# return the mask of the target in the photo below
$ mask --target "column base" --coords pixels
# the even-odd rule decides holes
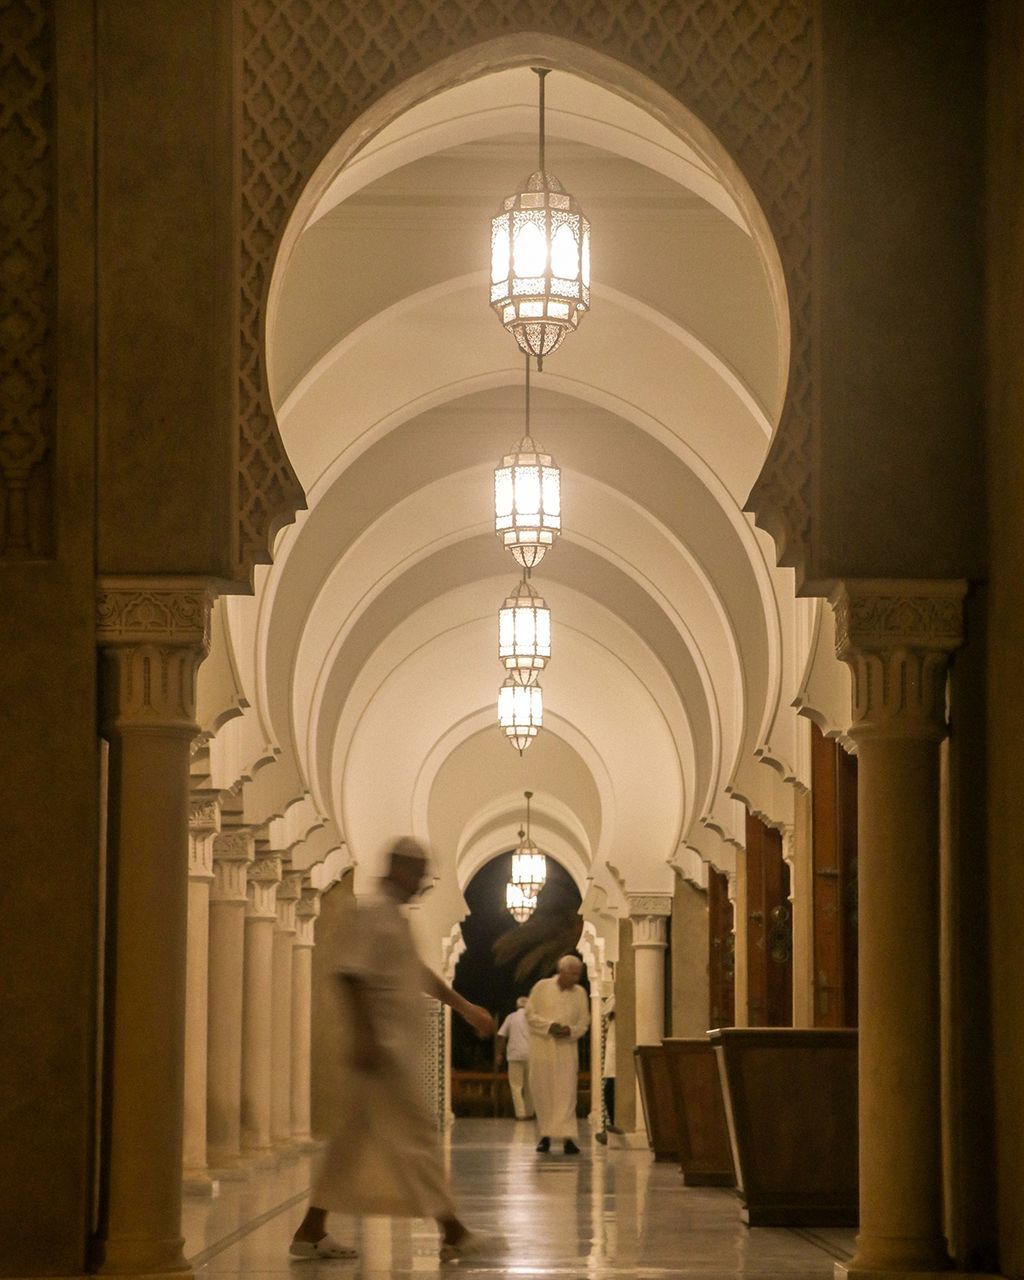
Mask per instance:
[[[197,1197],[214,1198],[218,1196],[220,1191],[220,1185],[218,1180],[210,1177],[209,1173],[205,1170],[197,1170],[193,1169],[184,1171],[182,1183],[183,1194]]]
[[[646,1131],[613,1132],[608,1130],[608,1148],[639,1150],[650,1150],[650,1143]]]

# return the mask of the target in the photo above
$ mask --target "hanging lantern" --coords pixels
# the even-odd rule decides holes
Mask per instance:
[[[512,883],[520,887],[526,896],[535,898],[546,883],[546,858],[530,837],[530,802],[533,792],[525,791],[527,806],[525,833],[521,828],[519,832],[520,841],[512,856]]]
[[[515,682],[510,675],[503,684],[499,692],[498,706],[499,724],[506,736],[521,754],[536,736],[542,724],[543,714],[542,692],[539,685],[524,686]]]
[[[544,82],[548,69],[534,68],[539,78],[539,168],[522,182],[520,191],[507,197],[492,220],[490,304],[525,354],[538,360],[538,369],[544,357],[554,352],[590,306],[590,225],[575,198],[565,191],[558,179],[545,171]]]
[[[536,906],[536,897],[529,897],[520,886],[509,882],[506,886],[506,907],[509,912],[518,923],[523,923],[531,916]]]
[[[541,452],[530,434],[530,373],[527,359],[525,387],[525,434],[513,452],[503,457],[494,474],[495,498],[495,532],[522,568],[531,569],[538,564],[561,531],[560,471],[550,455]]]
[[[514,681],[522,685],[534,685],[551,655],[551,629],[550,612],[541,596],[534,591],[525,576],[499,610],[499,658]]]

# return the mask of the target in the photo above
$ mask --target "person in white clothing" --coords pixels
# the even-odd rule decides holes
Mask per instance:
[[[458,994],[423,964],[416,950],[408,921],[400,908],[422,890],[426,872],[426,852],[413,838],[402,838],[391,851],[389,868],[376,894],[358,902],[355,921],[343,940],[336,973],[352,1012],[352,1077],[348,1102],[312,1182],[309,1208],[290,1245],[291,1257],[306,1259],[354,1259],[356,1251],[339,1243],[326,1232],[327,1211],[402,1217],[434,1217],[440,1227],[442,1261],[479,1254],[487,1243],[458,1220],[438,1142],[434,1119],[428,1112],[418,1079],[424,1047],[424,993],[454,1008],[482,1038],[495,1033],[491,1014]]]
[[[526,1016],[530,1031],[528,1068],[540,1139],[537,1146],[539,1152],[549,1152],[552,1138],[562,1139],[565,1154],[576,1154],[580,1151],[574,1139],[577,1130],[576,1109],[578,1078],[578,1041],[589,1028],[589,1003],[585,991],[578,985],[583,964],[576,956],[566,955],[558,963],[556,976],[535,983],[526,1006]]]
[[[527,997],[518,997],[516,1009],[504,1019],[497,1033],[497,1064],[499,1071],[506,1060],[508,1078],[516,1120],[529,1119],[533,1115],[528,1076],[529,1028],[526,1019],[525,1009]]]

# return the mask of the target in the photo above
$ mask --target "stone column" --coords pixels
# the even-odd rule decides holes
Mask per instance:
[[[210,1178],[207,1168],[207,1057],[209,916],[210,886],[213,881],[213,845],[220,828],[220,810],[215,799],[206,798],[192,804],[189,823],[189,882],[186,993],[183,1188],[188,1194],[215,1195],[218,1184]]]
[[[677,1037],[702,1037],[709,1027],[709,948],[708,896],[707,891],[677,873],[670,924],[672,987],[670,1034]]]
[[[961,642],[962,582],[853,582],[842,583],[833,598],[837,622],[837,654],[852,668],[854,721],[850,734],[857,744],[859,767],[858,807],[860,1068],[859,1073],[860,1227],[854,1259],[836,1271],[860,1276],[882,1271],[895,1275],[939,1271],[949,1265],[942,1227],[939,959],[939,745],[946,732],[946,680],[949,655]]]
[[[664,1010],[665,993],[664,976],[664,959],[668,938],[668,920],[671,913],[672,897],[668,894],[628,895],[634,954],[636,1002],[635,1044],[659,1044],[665,1033]]]
[[[277,915],[276,896],[282,873],[280,855],[259,852],[247,872],[247,906],[245,911],[240,1114],[242,1150],[246,1155],[268,1153],[271,1148],[273,940]]]
[[[304,884],[296,908],[296,931],[293,944],[291,1023],[291,1113],[292,1139],[298,1146],[311,1143],[311,1016],[312,994],[312,954],[315,941],[315,922],[320,910],[320,891],[309,884]]]
[[[272,1143],[291,1145],[291,1101],[292,962],[296,929],[296,907],[301,891],[302,872],[285,871],[277,893],[277,914],[273,935],[272,1030],[271,1131]]]
[[[247,870],[254,857],[254,837],[250,830],[238,828],[222,832],[214,842],[214,880],[211,891],[209,959],[208,1078],[208,1163],[223,1177],[244,1177],[240,1146],[241,1092],[241,1060],[245,914],[247,903]]]
[[[599,1130],[603,1128],[602,1117],[603,1113],[602,1100],[603,1071],[602,1038],[602,993],[604,989],[604,983],[595,974],[591,977],[590,994],[590,1048],[591,1102],[589,1118],[594,1127]]]
[[[208,646],[212,594],[205,584],[186,580],[117,578],[99,582],[96,636],[101,654],[101,732],[109,743],[107,972],[104,1080],[104,1139],[101,1151],[101,1216],[95,1242],[95,1266],[104,1273],[148,1274],[187,1270],[181,1234],[186,966],[188,909],[189,749],[195,733],[195,678]]]

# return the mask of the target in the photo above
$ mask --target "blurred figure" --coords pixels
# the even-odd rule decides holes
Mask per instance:
[[[574,1139],[577,1131],[576,1108],[578,1081],[578,1041],[589,1028],[589,1002],[583,989],[578,985],[583,965],[577,956],[567,955],[559,959],[556,976],[537,982],[531,991],[526,1007],[526,1016],[530,1031],[528,1070],[540,1137],[537,1152],[549,1152],[551,1139],[562,1139],[565,1154],[576,1154],[580,1151]]]
[[[606,1118],[607,1128],[596,1134],[594,1139],[602,1144],[607,1144],[607,1132],[622,1132],[615,1124],[616,1035],[615,1020],[615,997],[612,995],[604,998],[604,1010],[607,1026],[604,1049],[602,1079],[603,1110]]]
[[[352,1258],[357,1254],[325,1232],[328,1211],[399,1217],[433,1217],[440,1227],[442,1261],[480,1253],[484,1242],[458,1219],[439,1149],[435,1122],[427,1108],[418,1079],[425,1042],[423,993],[436,998],[459,1013],[482,1038],[494,1034],[494,1021],[486,1010],[465,1000],[423,964],[416,951],[408,921],[399,908],[422,891],[427,862],[425,850],[412,838],[402,838],[390,852],[388,868],[374,896],[358,901],[354,925],[345,937],[337,973],[352,1010],[352,1076],[348,1106],[328,1146],[312,1186],[309,1208],[293,1239],[289,1254],[297,1259]]]
[[[515,1010],[505,1018],[497,1033],[497,1067],[501,1069],[503,1061],[507,1061],[507,1072],[516,1120],[530,1119],[533,1113],[529,1088],[528,1069],[529,1031],[525,1011],[527,997],[518,997]]]

